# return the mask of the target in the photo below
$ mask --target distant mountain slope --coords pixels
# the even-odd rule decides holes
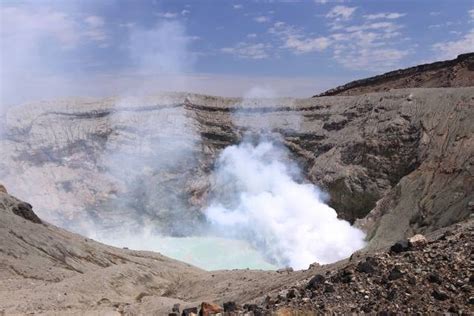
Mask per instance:
[[[358,95],[371,92],[376,92],[387,91],[391,89],[410,88],[417,88],[422,87],[426,88],[445,87],[463,87],[474,86],[474,53],[466,53],[458,56],[456,59],[431,63],[393,71],[380,75],[364,79],[353,81],[349,83],[326,91],[313,97],[344,95]]]

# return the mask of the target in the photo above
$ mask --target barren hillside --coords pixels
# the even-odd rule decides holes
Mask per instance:
[[[380,75],[364,79],[353,81],[344,85],[328,90],[314,97],[326,96],[347,95],[358,95],[371,92],[377,92],[388,91],[392,89],[415,88],[462,87],[474,86],[474,53],[459,55],[455,60],[441,61],[393,71]]]

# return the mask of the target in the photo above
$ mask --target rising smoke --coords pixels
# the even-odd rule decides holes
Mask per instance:
[[[263,252],[268,259],[280,266],[290,266],[297,269],[307,268],[309,264],[316,262],[324,264],[342,259],[364,246],[364,233],[343,220],[338,219],[336,212],[324,202],[324,195],[315,185],[295,182],[295,167],[283,162],[288,159],[284,150],[267,141],[262,141],[256,145],[246,142],[226,148],[219,157],[216,172],[216,187],[224,188],[206,211],[207,217],[217,231],[230,237],[246,239]]]
[[[199,136],[185,109],[174,107],[177,99],[164,95],[151,98],[145,96],[158,90],[188,90],[187,73],[192,72],[194,58],[189,49],[190,39],[182,21],[161,21],[149,27],[135,26],[122,32],[129,34],[123,44],[131,66],[126,70],[134,80],[123,79],[119,87],[110,75],[92,79],[88,74],[73,72],[74,66],[68,62],[71,56],[82,57],[84,43],[103,45],[107,22],[89,17],[82,21],[64,9],[44,9],[33,6],[1,8],[2,38],[0,123],[3,115],[4,104],[25,101],[24,96],[34,99],[72,95],[91,95],[94,89],[109,93],[121,92],[110,115],[101,123],[108,134],[103,150],[91,168],[94,179],[84,182],[86,186],[93,181],[99,189],[103,183],[113,183],[108,200],[93,205],[95,214],[78,222],[74,220],[69,224],[57,223],[100,240],[123,246],[137,245],[150,250],[159,249],[162,235],[191,235],[196,233],[197,210],[186,210],[189,195],[184,190],[198,173]],[[316,261],[323,263],[331,262],[347,256],[363,246],[363,233],[353,228],[346,222],[337,219],[336,212],[324,203],[324,196],[315,186],[295,181],[300,176],[297,168],[288,163],[290,159],[284,149],[267,141],[257,144],[245,143],[224,149],[213,172],[219,192],[214,192],[214,197],[205,212],[211,225],[210,234],[249,241],[276,265],[303,268]],[[264,98],[258,103],[270,107],[278,95],[270,86],[254,87],[244,95],[243,105],[253,106],[253,98]],[[234,117],[236,125],[250,124],[251,129],[272,130],[273,122],[264,122],[253,115],[242,113],[240,120]],[[64,194],[59,190],[54,192],[55,174],[40,175],[49,179],[37,183],[49,183],[48,188],[39,186],[27,190],[29,194],[43,198],[53,192]],[[72,190],[65,196],[72,209],[85,204]],[[281,120],[289,120],[287,127],[298,130],[299,118],[286,116]],[[70,168],[71,179],[80,180],[83,175]],[[168,228],[159,227],[166,219]],[[158,107],[148,112],[142,109]],[[64,210],[66,205],[62,204],[59,209]],[[110,192],[97,190],[105,195]],[[48,50],[51,46],[61,48]]]
[[[197,220],[194,212],[187,212],[186,183],[193,175],[199,156],[199,138],[192,121],[188,118],[186,109],[182,106],[183,96],[166,93],[152,94],[156,88],[145,79],[160,76],[172,78],[192,70],[193,58],[188,49],[189,41],[184,25],[179,21],[161,21],[150,28],[135,27],[130,32],[127,47],[133,66],[133,71],[143,78],[142,84],[123,91],[115,103],[114,112],[108,119],[109,128],[113,130],[107,141],[99,162],[110,178],[117,182],[122,189],[118,198],[113,197],[97,207],[100,212],[121,212],[122,219],[127,218],[126,224],[121,227],[122,235],[135,235],[145,228],[150,232],[157,234],[187,235],[186,227],[190,227],[190,222]],[[186,80],[176,81],[175,88],[186,91]]]

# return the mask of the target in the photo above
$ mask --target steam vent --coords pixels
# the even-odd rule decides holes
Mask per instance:
[[[351,314],[474,314],[473,244],[474,240],[474,7],[467,1],[426,3],[421,1],[372,3],[362,1],[258,2],[175,1],[107,2],[70,1],[66,2],[28,1],[0,3],[0,74],[0,315],[108,315],[229,316]]]

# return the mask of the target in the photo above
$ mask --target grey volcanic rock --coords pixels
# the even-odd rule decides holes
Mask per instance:
[[[247,138],[257,138],[262,135],[284,145],[303,169],[305,181],[311,181],[329,193],[329,205],[335,208],[339,216],[357,224],[369,233],[370,247],[382,247],[417,232],[424,233],[465,219],[470,213],[468,204],[473,202],[473,154],[474,88],[444,88],[440,89],[411,89],[357,96],[312,98],[308,99],[243,100],[187,94],[162,95],[140,99],[66,100],[58,102],[42,102],[14,108],[7,113],[5,133],[0,142],[2,150],[0,178],[15,195],[28,198],[43,219],[76,229],[87,215],[95,221],[110,226],[152,223],[162,231],[172,234],[187,234],[203,221],[202,209],[208,204],[213,187],[212,168],[218,154],[223,148]]]
[[[375,314],[438,314],[443,313],[470,314],[472,307],[472,273],[470,269],[471,263],[469,259],[472,254],[471,246],[474,240],[474,221],[468,220],[430,236],[428,244],[422,249],[413,249],[408,252],[397,254],[381,251],[363,259],[359,258],[321,267],[313,273],[319,273],[303,282],[299,281],[268,293],[256,300],[260,308],[265,311],[265,315],[297,315],[366,313]],[[316,287],[309,286],[314,278],[323,273],[326,278],[325,284],[331,287],[331,292],[320,286]],[[360,266],[369,264],[376,267],[369,273]],[[282,297],[279,293],[291,291],[300,295]]]
[[[448,87],[465,87],[474,86],[474,53],[460,54],[456,59],[445,61],[441,61],[393,71],[380,75],[350,82],[346,84],[329,90],[315,96],[316,97],[324,96],[347,95],[358,95],[366,93],[387,91],[392,89],[411,88],[419,88],[423,87],[427,88]]]

